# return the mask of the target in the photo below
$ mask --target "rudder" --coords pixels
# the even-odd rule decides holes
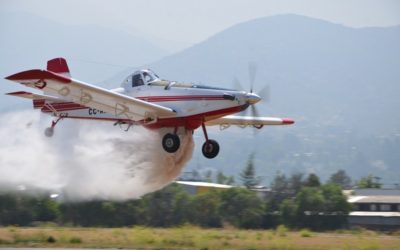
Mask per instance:
[[[47,63],[47,70],[55,73],[60,74],[64,76],[69,77],[71,76],[70,73],[66,60],[63,58],[56,58],[49,60]]]

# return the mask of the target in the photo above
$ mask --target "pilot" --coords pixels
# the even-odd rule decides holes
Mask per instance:
[[[132,81],[132,87],[136,87],[139,86],[144,85],[144,83],[142,79],[140,74],[135,74],[134,76],[133,74]]]

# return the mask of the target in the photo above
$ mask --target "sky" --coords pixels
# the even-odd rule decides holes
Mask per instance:
[[[295,1],[285,0],[186,0],[60,0],[0,0],[0,11],[18,11],[29,12],[67,24],[80,24],[95,25],[120,29],[138,35],[171,42],[176,42],[176,47],[185,47],[201,42],[216,33],[238,23],[261,17],[292,13],[322,19],[352,27],[383,26],[400,25],[400,0],[299,0]]]

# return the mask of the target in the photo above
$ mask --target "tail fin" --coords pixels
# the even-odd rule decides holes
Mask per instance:
[[[67,63],[65,59],[63,58],[56,58],[49,60],[47,63],[47,70],[55,73],[60,74],[67,77],[71,77]]]

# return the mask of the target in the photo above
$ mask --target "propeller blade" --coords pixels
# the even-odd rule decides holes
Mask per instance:
[[[233,80],[234,88],[234,89],[239,90],[239,91],[244,90],[244,89],[239,80],[238,80],[235,76]]]
[[[257,69],[256,63],[252,62],[250,62],[249,65],[249,72],[250,88],[250,93],[253,93],[254,85],[255,78]]]
[[[266,85],[257,93],[262,99],[262,101],[269,102],[270,100],[270,85],[266,84],[268,85]]]
[[[252,117],[259,117],[259,113],[255,105],[251,105],[251,113]]]

